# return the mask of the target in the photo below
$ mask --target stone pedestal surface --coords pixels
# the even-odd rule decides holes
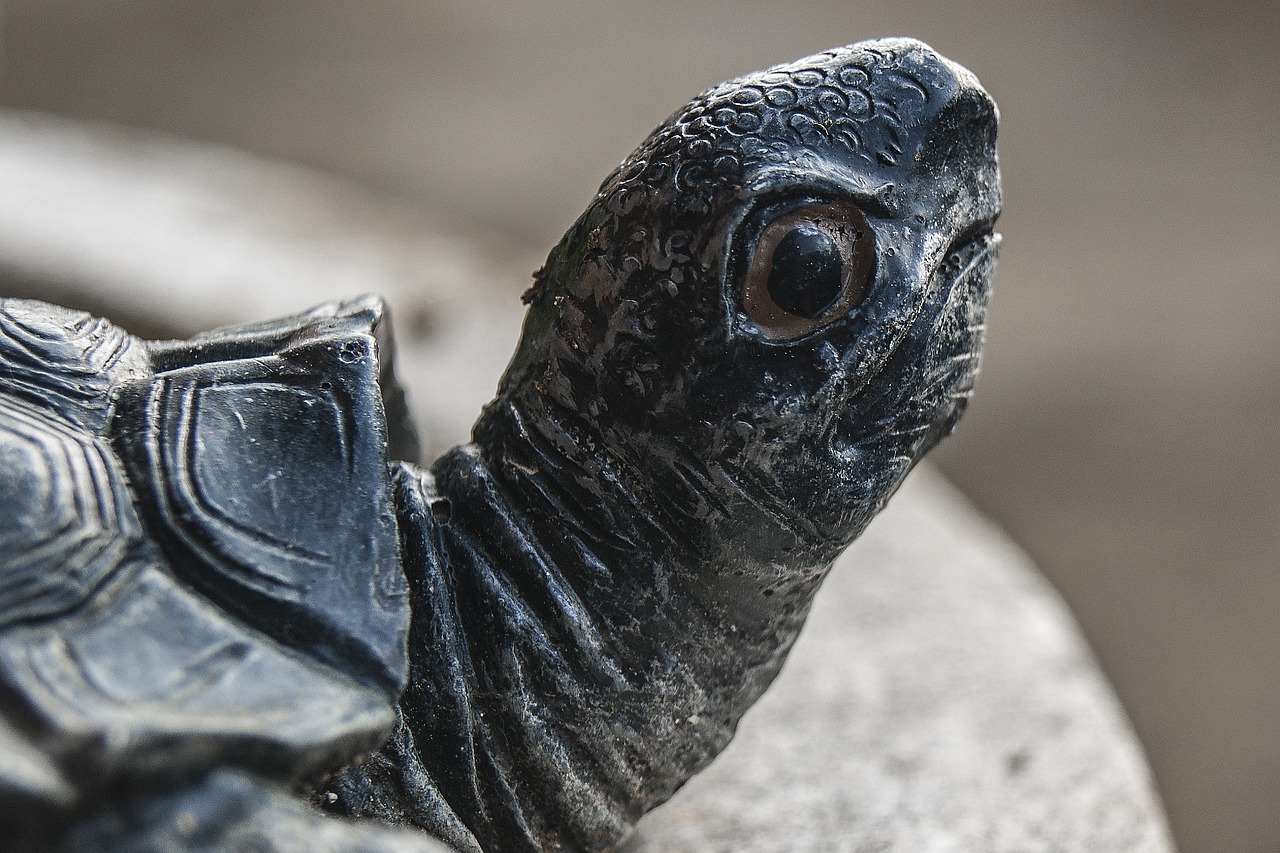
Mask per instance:
[[[837,565],[818,598],[810,621],[776,684],[746,717],[730,749],[641,825],[626,851],[911,851],[1164,853],[1172,848],[1140,747],[1065,608],[1020,552],[927,465]],[[538,260],[452,237],[418,216],[325,175],[235,151],[26,114],[0,112],[0,291],[103,312],[141,334],[183,335],[214,325],[266,318],[369,290],[388,295],[397,318],[403,375],[430,454],[460,440],[492,390],[514,343],[522,311],[517,297]]]

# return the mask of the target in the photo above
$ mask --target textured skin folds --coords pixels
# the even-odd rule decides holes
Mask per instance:
[[[520,346],[468,443],[419,468],[382,305],[371,297],[184,341],[142,342],[102,320],[35,302],[0,302],[0,834],[29,850],[427,851],[439,840],[460,851],[608,850],[727,745],[742,714],[776,675],[834,558],[860,533],[926,451],[955,426],[974,387],[998,240],[992,229],[1000,208],[995,106],[971,74],[910,39],[846,46],[717,86],[678,111],[617,168],[536,275]],[[796,270],[820,295],[793,294],[779,270]],[[769,286],[747,286],[761,268]]]

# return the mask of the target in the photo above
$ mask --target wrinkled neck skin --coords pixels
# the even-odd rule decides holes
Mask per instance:
[[[401,726],[381,753],[329,783],[342,811],[416,824],[462,851],[607,850],[619,843],[642,814],[663,801],[727,745],[739,717],[771,682],[797,633],[829,557],[815,553],[784,585],[772,580],[755,598],[776,598],[782,605],[765,610],[744,601],[708,600],[706,579],[761,577],[767,570],[757,561],[739,559],[736,545],[704,537],[695,547],[664,523],[667,497],[637,482],[638,474],[583,450],[581,426],[561,423],[516,401],[498,400],[477,428],[478,443],[456,448],[436,462],[430,473],[402,467],[397,486],[402,542],[413,598],[410,684],[400,702]]]
[[[785,577],[731,540],[707,532],[715,526],[728,533],[728,519],[703,518],[703,534],[693,541],[669,522],[681,497],[653,487],[653,475],[616,462],[583,432],[584,424],[561,421],[529,400],[499,399],[477,427],[477,444],[457,448],[438,460],[429,474],[404,469],[400,477],[400,517],[414,598],[410,686],[401,701],[403,725],[384,753],[349,775],[340,792],[352,812],[394,817],[421,826],[462,850],[605,850],[617,845],[643,813],[662,802],[726,746],[741,715],[770,683],[795,638],[831,552],[809,552]],[[675,457],[665,461],[684,476],[696,466]],[[734,595],[711,595],[720,578]]]
[[[771,682],[798,633],[818,583],[830,564],[830,552],[809,551],[782,577],[776,569],[725,535],[735,526],[708,513],[748,509],[724,504],[713,510],[707,494],[698,538],[688,537],[672,518],[698,517],[677,504],[689,497],[662,488],[663,478],[627,465],[583,433],[584,424],[561,421],[531,400],[498,400],[477,427],[477,444],[458,448],[433,466],[435,493],[449,502],[449,523],[439,529],[450,569],[465,560],[467,577],[449,578],[461,618],[455,630],[467,636],[475,700],[486,708],[481,730],[489,755],[504,764],[502,786],[529,829],[510,824],[492,849],[520,849],[512,840],[528,833],[529,849],[555,849],[549,839],[575,850],[607,849],[615,844],[641,815],[668,797],[726,746],[740,717]],[[673,456],[659,463],[671,466],[672,476],[697,477],[697,461]]]

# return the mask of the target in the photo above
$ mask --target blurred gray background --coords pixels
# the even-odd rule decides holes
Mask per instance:
[[[1280,457],[1276,452],[1280,398],[1280,238],[1280,6],[1272,0],[1238,3],[973,0],[948,7],[934,2],[563,2],[263,0],[0,0],[5,55],[0,105],[148,128],[242,147],[348,177],[533,267],[578,213],[606,173],[657,123],[696,92],[722,79],[864,37],[913,34],[974,70],[1001,105],[1006,235],[983,379],[969,417],[939,455],[945,471],[1025,546],[1072,606],[1146,747],[1182,851],[1280,851]],[[504,283],[514,301],[524,281]]]

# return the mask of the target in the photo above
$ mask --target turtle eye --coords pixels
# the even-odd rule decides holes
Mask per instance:
[[[852,204],[835,202],[809,205],[786,212],[768,223],[760,232],[752,252],[744,284],[743,307],[749,318],[772,340],[789,340],[802,336],[853,310],[869,288],[874,256],[872,232],[860,210]]]

